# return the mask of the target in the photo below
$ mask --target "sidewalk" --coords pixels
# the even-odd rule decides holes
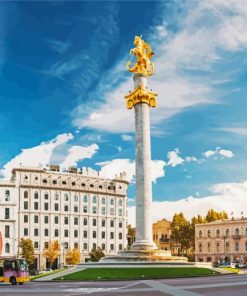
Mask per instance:
[[[70,268],[56,273],[52,274],[39,278],[33,281],[50,281],[56,278],[60,277],[73,273],[80,271],[86,268],[79,267],[75,267],[77,266]]]

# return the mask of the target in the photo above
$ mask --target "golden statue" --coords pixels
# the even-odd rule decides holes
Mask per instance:
[[[130,50],[130,55],[132,55],[131,59],[127,64],[127,69],[129,72],[133,72],[137,75],[146,76],[151,76],[154,72],[154,66],[152,62],[150,61],[154,53],[152,51],[150,45],[146,42],[140,37],[135,35],[134,44],[136,47]],[[130,66],[133,55],[134,54],[135,55],[137,60],[135,64],[132,67]]]

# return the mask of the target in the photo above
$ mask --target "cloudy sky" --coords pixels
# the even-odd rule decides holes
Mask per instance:
[[[134,133],[134,110],[126,110],[124,97],[133,87],[132,75],[126,71],[125,65],[129,58],[129,53],[135,35],[142,35],[151,45],[155,53],[153,61],[156,67],[156,74],[149,79],[149,87],[158,93],[158,107],[151,110],[153,199],[158,206],[154,211],[157,218],[172,214],[167,209],[168,205],[191,215],[212,206],[229,211],[236,210],[236,216],[241,209],[247,212],[246,202],[247,194],[247,110],[246,92],[247,70],[247,8],[245,0],[222,0],[188,1],[114,1],[84,2],[54,1],[32,2],[12,1],[0,3],[0,165],[2,178],[8,178],[13,166],[59,164],[64,168],[71,166],[84,166],[99,170],[109,178],[122,171],[126,171],[131,182],[128,193],[130,205],[134,205],[135,192]]]

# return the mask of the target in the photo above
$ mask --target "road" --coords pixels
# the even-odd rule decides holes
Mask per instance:
[[[129,281],[113,281],[91,282],[33,282],[20,286],[13,286],[1,283],[0,286],[0,296],[45,296],[47,293],[50,296],[78,296],[82,295],[99,296],[124,296],[128,295],[133,296],[197,296],[201,295],[212,296],[243,296],[247,295],[247,275],[225,275],[223,276],[197,278],[185,278],[177,279],[155,280]]]

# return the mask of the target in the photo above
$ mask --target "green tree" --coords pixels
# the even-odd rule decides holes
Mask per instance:
[[[96,248],[98,249],[92,249],[90,253],[89,252],[90,257],[93,262],[98,262],[101,258],[105,256],[105,255],[100,247]]]
[[[33,241],[31,239],[27,239],[21,238],[19,245],[20,251],[21,256],[27,261],[29,265],[33,263],[35,258],[34,254],[34,250]]]

